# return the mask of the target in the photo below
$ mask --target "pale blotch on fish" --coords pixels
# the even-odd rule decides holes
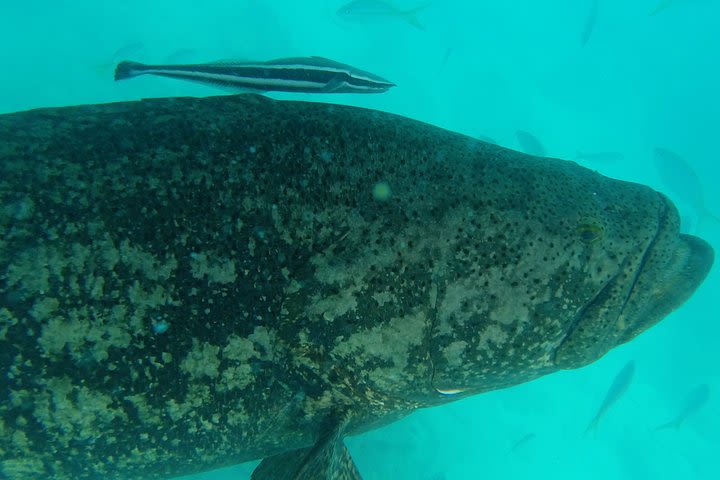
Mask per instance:
[[[164,320],[161,320],[153,324],[153,332],[156,334],[161,334],[166,333],[170,326],[168,322]]]
[[[378,182],[373,186],[372,193],[374,200],[385,201],[389,199],[391,195],[391,189],[389,184],[385,182]]]

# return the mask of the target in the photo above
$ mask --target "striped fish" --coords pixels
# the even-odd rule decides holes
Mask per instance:
[[[116,66],[115,80],[121,80],[147,74],[193,81],[239,91],[276,91],[314,93],[381,93],[396,85],[391,82],[373,74],[342,63],[316,56],[279,59],[263,62],[220,62],[180,65],[147,65],[130,61],[123,61]]]

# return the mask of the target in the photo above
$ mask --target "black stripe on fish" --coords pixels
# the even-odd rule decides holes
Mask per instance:
[[[302,57],[298,58],[279,59],[267,62],[226,62],[186,65],[149,65],[125,61],[117,65],[115,79],[120,80],[146,74],[175,78],[243,90],[303,92],[308,93],[378,93],[385,92],[395,84],[368,72],[357,69],[349,65],[318,57]]]

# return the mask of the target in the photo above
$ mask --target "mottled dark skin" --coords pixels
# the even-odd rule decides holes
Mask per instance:
[[[419,408],[526,381],[559,369],[583,366],[657,322],[692,293],[712,265],[712,249],[699,239],[679,234],[677,212],[665,197],[644,186],[612,180],[570,162],[529,156],[407,119],[375,111],[313,103],[281,102],[248,95],[197,99],[183,98],[41,110],[0,116],[0,363],[6,373],[0,385],[0,477],[11,479],[159,479],[196,472],[310,446],[327,430],[353,434],[387,424]]]

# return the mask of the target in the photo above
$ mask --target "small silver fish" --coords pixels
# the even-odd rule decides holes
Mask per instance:
[[[699,3],[699,0],[660,0],[658,6],[650,13],[650,17],[656,15],[664,11],[669,7],[676,4],[693,3]]]
[[[525,153],[532,155],[544,157],[546,153],[545,149],[542,144],[535,136],[530,133],[526,131],[520,130],[516,130],[516,136],[521,148]]]
[[[598,8],[599,0],[590,0],[592,1],[590,13],[589,13],[581,38],[581,45],[584,46],[588,43],[594,29],[597,20]]]
[[[596,429],[601,419],[607,412],[623,395],[631,383],[635,369],[635,362],[631,359],[617,374],[608,390],[604,399],[596,414],[584,432],[587,433],[590,431]]]
[[[660,177],[663,182],[672,193],[680,200],[685,202],[698,214],[700,219],[708,219],[720,224],[720,218],[716,215],[708,210],[705,202],[702,183],[700,178],[685,159],[678,154],[670,150],[663,148],[656,148],[654,152],[654,162]]]
[[[260,62],[220,62],[197,64],[173,65],[147,65],[126,60],[118,64],[115,73],[115,81],[127,79],[146,74],[186,80],[242,91],[276,91],[314,93],[382,93],[396,85],[378,76],[343,63],[319,57],[299,57]]]
[[[136,55],[145,48],[144,43],[140,42],[133,42],[122,46],[113,53],[112,58],[113,62],[117,62],[122,58]]]
[[[144,42],[131,42],[120,47],[108,58],[106,62],[95,66],[94,69],[98,75],[104,76],[111,72],[113,67],[122,59],[131,56],[136,56],[142,53],[145,48]]]
[[[657,6],[650,14],[650,16],[652,16],[656,15],[664,10],[675,2],[674,0],[660,0],[659,4]]]
[[[454,48],[451,46],[446,48],[442,58],[441,61],[439,71],[442,72],[446,66],[449,60],[453,53]]]
[[[528,443],[536,438],[536,434],[531,432],[525,435],[513,443],[513,444],[507,453],[511,453],[517,451],[519,448]]]
[[[398,18],[423,31],[424,27],[417,18],[417,14],[431,5],[431,3],[427,3],[411,9],[405,10],[398,8],[389,1],[383,0],[353,0],[340,8],[337,12],[337,16],[344,19],[352,21],[375,21],[390,18]]]

